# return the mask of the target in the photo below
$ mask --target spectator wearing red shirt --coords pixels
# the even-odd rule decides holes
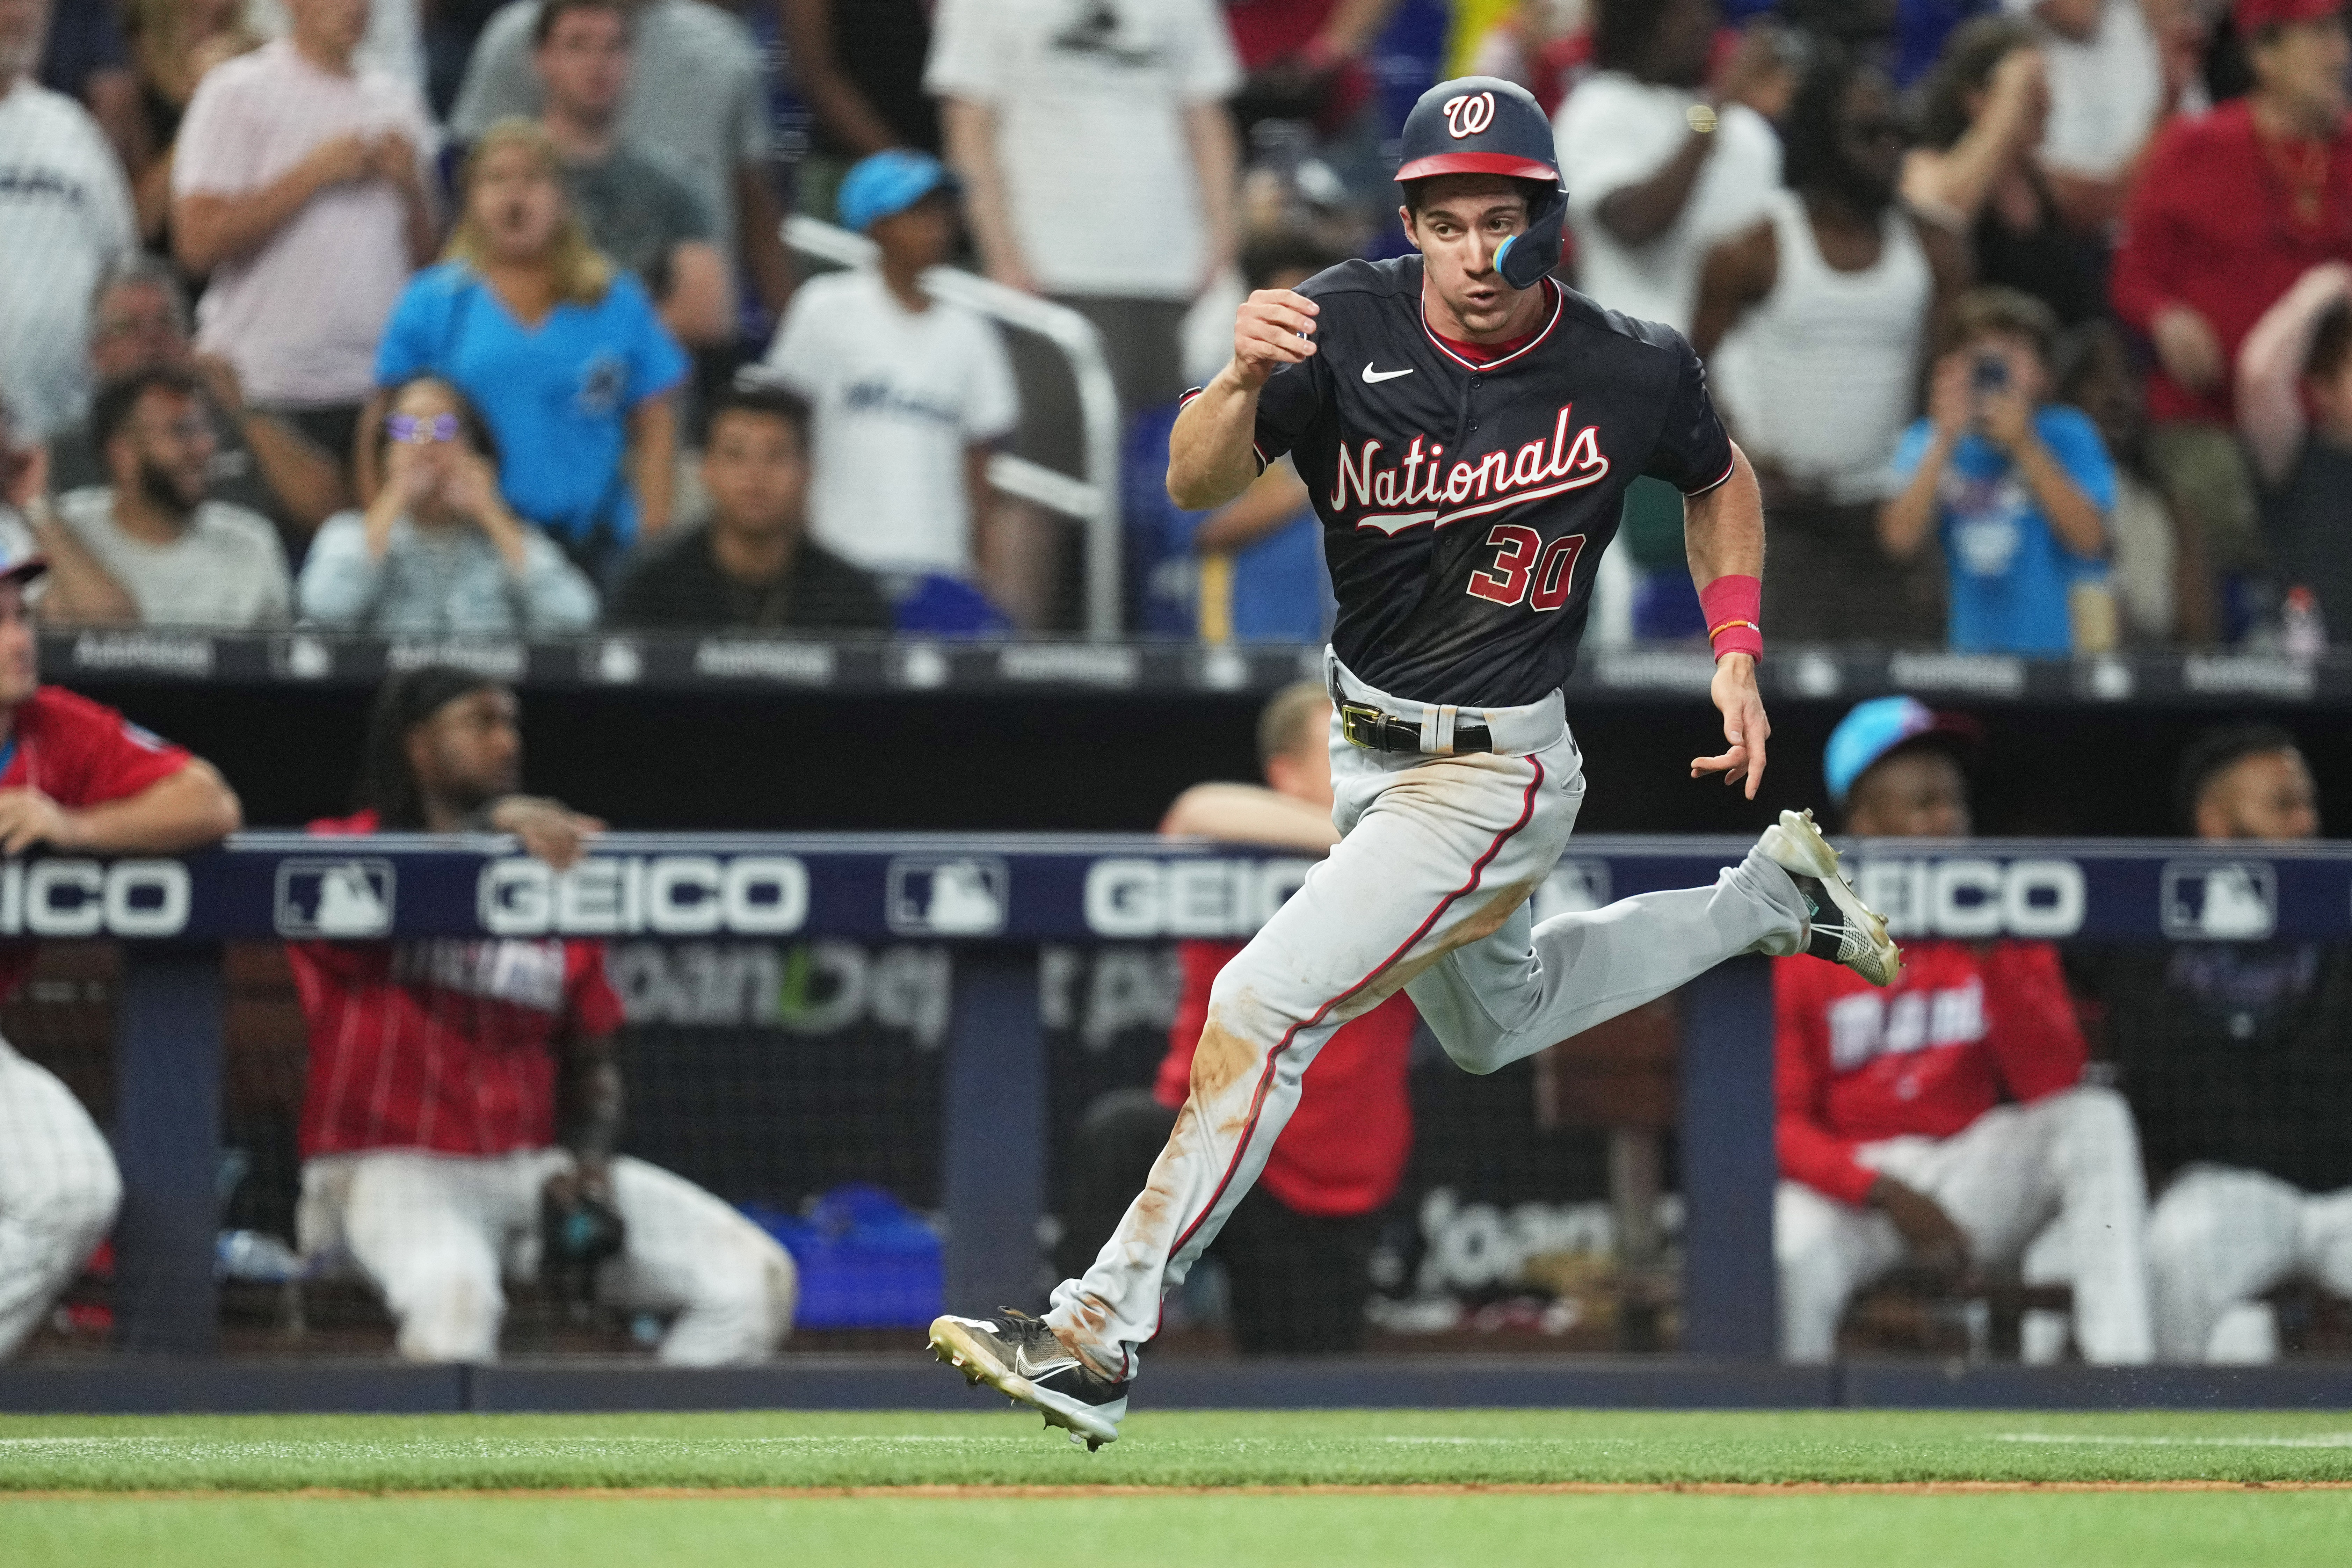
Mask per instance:
[[[588,1203],[619,1217],[621,1250],[596,1267],[590,1287],[603,1303],[674,1316],[657,1352],[668,1363],[713,1364],[763,1361],[790,1330],[797,1277],[782,1247],[725,1203],[677,1176],[618,1152],[624,1091],[613,1038],[623,1015],[595,942],[439,939],[393,942],[291,944],[289,953],[310,1035],[310,1068],[301,1116],[302,1190],[297,1229],[305,1257],[347,1257],[383,1294],[398,1324],[397,1350],[411,1361],[491,1361],[505,1306],[500,1279],[539,1273],[542,1208]],[[446,667],[427,667],[388,680],[371,718],[361,812],[311,826],[327,836],[402,830],[508,832],[560,870],[578,859],[600,824],[518,791],[521,749],[515,695],[492,680]]]
[[[1775,963],[1777,1140],[1781,1173],[1774,1220],[1784,1359],[1828,1361],[1851,1294],[1906,1260],[1966,1285],[1979,1268],[2020,1265],[2026,1281],[2072,1284],[2074,1338],[2085,1361],[2144,1363],[2153,1352],[2144,1242],[2147,1200],[2136,1131],[2120,1095],[2080,1081],[2086,1050],[2053,946],[2037,942],[1906,942],[1904,970],[1891,988],[1877,991],[1831,966]],[[1966,781],[1952,747],[1968,727],[1902,696],[1862,703],[1832,732],[1824,765],[1831,794],[1853,836],[1964,838],[1971,830]],[[2057,1359],[2065,1331],[2053,1314],[2029,1315],[2027,1358]]]
[[[2126,209],[2125,237],[2115,258],[2110,288],[2117,314],[2153,342],[2159,363],[2150,373],[2151,460],[2180,518],[2192,571],[2184,576],[2183,631],[2193,637],[2216,625],[2209,589],[2192,565],[2200,553],[2217,574],[2250,570],[2262,563],[2254,489],[2234,440],[2231,367],[2255,323],[2310,268],[2352,258],[2352,134],[2347,129],[2347,72],[2352,64],[2341,0],[2236,0],[2235,25],[2255,79],[2252,92],[2200,118],[2175,120],[2156,137]]]
[[[1418,1015],[1402,992],[1339,1031],[1307,1069],[1311,1086],[1269,1154],[1264,1174],[1210,1247],[1228,1273],[1233,1335],[1244,1353],[1337,1353],[1360,1349],[1379,1217],[1401,1184],[1413,1136],[1406,1072]],[[1066,1206],[1065,1234],[1078,1251],[1062,1260],[1066,1273],[1079,1274],[1118,1220],[1120,1200],[1139,1188],[1188,1099],[1192,1058],[1217,973],[1243,948],[1241,942],[1190,941],[1178,947],[1183,990],[1154,1088],[1113,1090],[1090,1107],[1077,1134],[1073,1199]],[[1267,786],[1205,783],[1181,795],[1161,823],[1162,834],[1257,845],[1321,857],[1339,839],[1330,822],[1329,703],[1321,686],[1304,682],[1276,695],[1260,716],[1259,748]]]
[[[59,688],[37,684],[34,626],[25,600],[27,584],[47,569],[41,557],[0,551],[0,854],[14,858],[37,845],[69,855],[172,855],[213,844],[240,825],[238,800],[209,764],[127,722],[121,714]],[[0,1359],[10,1353],[35,1327],[112,1224],[121,1194],[121,1182],[107,1142],[78,1100],[59,1079],[0,1040]],[[35,943],[0,942],[0,998],[14,991],[33,965]]]

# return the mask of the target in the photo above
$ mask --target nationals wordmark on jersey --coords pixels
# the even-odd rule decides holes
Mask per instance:
[[[1255,441],[1262,459],[1291,454],[1322,521],[1339,613],[1332,643],[1341,661],[1371,685],[1429,701],[1495,707],[1527,704],[1559,688],[1572,669],[1599,556],[1615,534],[1626,487],[1645,473],[1697,496],[1730,476],[1733,454],[1695,353],[1673,330],[1620,316],[1548,281],[1549,309],[1536,332],[1490,355],[1437,336],[1422,310],[1423,261],[1412,257],[1378,263],[1350,261],[1308,280],[1298,291],[1317,303],[1316,356],[1274,373],[1260,394]]]

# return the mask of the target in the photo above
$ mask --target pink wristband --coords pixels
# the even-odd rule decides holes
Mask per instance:
[[[1761,579],[1749,575],[1726,574],[1701,587],[1698,595],[1714,654],[1718,659],[1727,653],[1744,652],[1760,660],[1763,649],[1760,622]]]

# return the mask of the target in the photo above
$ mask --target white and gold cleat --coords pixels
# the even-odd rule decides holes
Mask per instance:
[[[1769,858],[1790,873],[1809,904],[1807,952],[1847,967],[1874,985],[1886,986],[1895,980],[1901,965],[1901,952],[1888,935],[1885,917],[1869,909],[1841,870],[1839,856],[1818,829],[1810,811],[1782,811],[1778,824],[1764,830],[1757,847]]]

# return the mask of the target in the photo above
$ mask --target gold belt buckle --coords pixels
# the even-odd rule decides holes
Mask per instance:
[[[1360,749],[1379,751],[1383,749],[1380,742],[1381,727],[1388,716],[1384,710],[1373,706],[1343,702],[1339,708],[1343,739]]]

